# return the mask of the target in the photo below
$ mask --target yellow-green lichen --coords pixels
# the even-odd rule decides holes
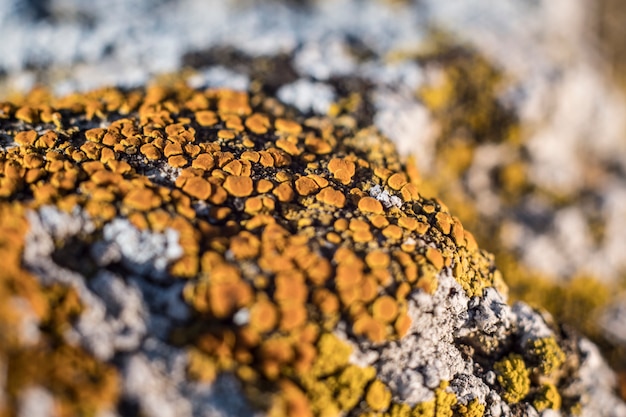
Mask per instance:
[[[416,404],[412,410],[411,417],[435,417],[435,413],[437,409],[436,403],[436,399],[432,398],[434,399]]]
[[[374,379],[376,372],[372,367],[361,367],[347,363],[352,349],[334,335],[328,333],[323,335],[318,342],[318,355],[311,368],[310,373],[299,375],[298,379],[305,389],[311,405],[311,409],[316,415],[325,416],[332,416],[353,409],[364,397],[368,383]]]
[[[442,382],[439,387],[435,391],[435,402],[436,408],[435,413],[435,417],[452,417],[454,414],[454,407],[457,403],[457,399],[455,394],[447,391],[448,382]]]
[[[528,347],[529,348],[528,355],[533,363],[535,363],[539,370],[543,375],[550,376],[552,373],[560,368],[566,359],[564,352],[562,351],[554,337],[547,337],[531,340]]]
[[[540,412],[549,409],[559,410],[561,407],[561,397],[556,386],[552,384],[544,384],[535,395],[532,403],[535,408]]]
[[[474,399],[470,401],[467,405],[458,405],[456,412],[461,416],[466,417],[483,417],[485,410],[485,405],[479,402],[478,398],[474,398]]]
[[[18,146],[9,151],[0,151],[0,161],[8,179],[0,184],[0,202],[24,199],[23,206],[34,209],[51,203],[68,212],[81,206],[99,228],[116,216],[127,217],[137,228],[161,231],[172,227],[179,235],[183,256],[167,270],[174,277],[185,279],[183,298],[193,311],[193,323],[174,332],[171,340],[189,350],[188,376],[210,382],[221,372],[233,372],[254,404],[274,415],[312,415],[328,417],[342,413],[407,413],[407,407],[391,403],[391,392],[377,376],[374,368],[350,364],[351,347],[333,333],[340,320],[348,337],[378,344],[401,340],[412,327],[406,298],[413,292],[435,293],[441,271],[451,271],[468,296],[480,296],[486,287],[500,285],[492,257],[479,249],[474,237],[440,200],[423,198],[415,168],[402,164],[392,144],[371,127],[361,129],[348,114],[305,118],[260,94],[218,90],[195,91],[181,82],[124,92],[112,88],[58,100],[46,95],[45,104],[62,116],[57,122],[34,127],[32,114],[43,114],[43,110],[24,109],[10,127]],[[458,412],[475,415],[481,404],[456,405],[456,398],[444,384],[435,390],[435,399],[411,408],[411,416],[446,417]],[[54,291],[46,295],[54,306],[62,306],[49,324],[56,334],[64,330],[53,326],[58,314],[69,320],[80,312],[73,295]],[[157,184],[143,174],[147,167],[169,166],[180,174]],[[375,186],[402,200],[403,208],[385,206],[369,194]],[[481,115],[463,121],[478,130],[484,128]],[[65,115],[70,114],[93,128],[77,129]],[[471,151],[461,143],[457,150],[468,162]],[[11,254],[14,266],[20,264],[19,252]],[[206,214],[195,209],[206,204],[210,208]]]
[[[585,200],[590,188],[581,186],[564,194],[542,188],[541,181],[533,181],[528,174],[533,166],[527,150],[529,136],[512,110],[504,106],[500,98],[502,90],[507,88],[507,80],[502,70],[485,56],[445,34],[437,33],[431,48],[418,57],[428,66],[432,66],[434,75],[418,90],[417,95],[428,108],[440,127],[436,141],[436,149],[430,166],[422,172],[419,184],[421,194],[437,196],[445,201],[449,208],[476,237],[482,248],[492,252],[509,285],[512,300],[524,300],[536,307],[548,310],[557,322],[566,323],[579,330],[599,345],[604,354],[616,370],[623,370],[626,362],[626,354],[606,339],[598,325],[598,307],[605,306],[625,292],[616,285],[592,276],[572,278],[563,283],[563,276],[553,276],[541,272],[532,265],[520,265],[520,253],[511,253],[511,231],[520,228],[519,220],[506,213],[519,213],[525,209],[521,203],[531,195],[540,195],[555,211],[566,206],[579,206]],[[476,201],[476,191],[471,188],[469,178],[477,167],[476,155],[495,144],[501,153],[487,173],[490,188],[498,203],[497,214]],[[601,213],[584,208],[589,234],[595,245],[601,246],[605,234],[606,220]],[[461,274],[455,275],[468,293],[480,287],[481,282]],[[606,167],[596,165],[589,172],[591,177],[580,184],[596,184],[599,178],[604,176]]]
[[[365,399],[368,406],[373,410],[378,412],[385,411],[389,407],[391,400],[391,393],[384,383],[377,379],[368,386],[366,394]]]
[[[370,367],[363,368],[353,365],[349,365],[341,371],[340,376],[328,378],[325,382],[330,386],[335,398],[341,409],[345,411],[350,410],[356,405],[363,396],[366,391],[366,400],[373,410],[380,411],[387,407],[384,404],[387,399],[385,393],[388,393],[387,389],[382,382],[375,380],[365,392],[366,385],[375,377],[376,373],[375,369]]]
[[[528,370],[521,355],[515,354],[511,354],[506,357],[494,365],[494,369],[497,375],[497,380],[503,391],[501,397],[510,404],[520,402],[529,392],[531,383]]]

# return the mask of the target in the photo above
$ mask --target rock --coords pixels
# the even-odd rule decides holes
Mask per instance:
[[[44,395],[47,402],[73,415],[87,409],[110,415],[182,416],[291,415],[509,415],[626,415],[626,405],[614,394],[615,379],[590,342],[555,325],[549,317],[523,303],[507,304],[505,285],[491,255],[481,250],[473,237],[441,201],[422,196],[415,167],[402,163],[393,145],[373,127],[364,125],[347,113],[330,117],[306,116],[261,93],[246,93],[223,89],[193,90],[185,82],[130,90],[107,89],[63,99],[31,96],[30,107],[39,120],[26,121],[18,117],[24,106],[14,105],[0,124],[3,139],[0,232],[4,254],[2,332],[8,336],[0,354],[6,373],[4,411],[22,413],[31,408],[30,399]],[[10,336],[23,318],[37,321],[41,333],[33,342]],[[13,309],[8,301],[19,297],[34,312]],[[147,143],[158,149],[159,158],[148,157]],[[112,103],[93,112],[93,103]]]
[[[598,63],[586,2],[475,3],[323,1],[291,2],[133,2],[51,2],[40,5],[10,1],[0,6],[0,34],[15,41],[0,44],[0,94],[12,97],[0,105],[0,206],[6,265],[0,326],[3,330],[0,406],[21,414],[50,414],[53,405],[68,416],[98,409],[100,415],[251,415],[252,409],[297,414],[348,413],[499,415],[623,415],[623,403],[614,395],[616,380],[593,345],[570,330],[572,325],[598,342],[625,385],[624,298],[618,285],[624,264],[624,125],[624,99]],[[90,377],[79,392],[72,382],[76,375]],[[546,308],[555,316],[506,299],[510,298]],[[183,72],[150,81],[155,72]],[[37,83],[52,90],[26,94]],[[112,84],[118,87],[59,97]],[[56,45],[44,45],[47,38],[64,39]],[[147,374],[154,384],[140,384]]]

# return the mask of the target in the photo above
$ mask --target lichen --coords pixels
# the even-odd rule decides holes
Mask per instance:
[[[162,309],[152,295],[177,284],[171,293],[184,308],[174,306],[160,343],[171,343],[185,352],[187,378],[200,384],[215,384],[226,374],[237,380],[251,405],[272,415],[309,415],[322,416],[367,414],[428,416],[483,415],[485,398],[458,397],[447,383],[468,368],[457,340],[469,341],[473,335],[456,335],[468,322],[468,303],[505,303],[491,293],[504,288],[492,256],[480,249],[474,237],[440,199],[424,198],[416,169],[402,162],[391,143],[372,127],[362,126],[344,109],[329,117],[300,115],[258,91],[251,93],[217,89],[195,90],[178,81],[125,91],[109,89],[58,99],[48,95],[30,100],[28,112],[17,106],[0,127],[18,145],[0,152],[3,176],[0,209],[32,210],[32,222],[51,213],[89,217],[90,230],[55,236],[51,222],[40,236],[53,242],[45,255],[71,250],[70,239],[80,240],[80,259],[62,262],[100,296],[111,300],[101,313],[126,326],[123,293],[132,299],[132,314],[138,314],[142,295],[153,311]],[[21,292],[41,315],[47,337],[65,338],[63,323],[84,313],[71,290],[56,288]],[[117,352],[113,341],[98,344],[96,330],[83,329],[81,341],[96,351],[95,373],[104,394],[94,409],[114,408],[118,393],[108,386],[118,377],[107,362]],[[529,394],[528,369],[513,353],[494,365],[486,355],[485,366],[495,369],[506,402],[519,402]],[[528,364],[550,375],[560,367],[558,344],[555,339],[533,345]],[[134,377],[156,374],[144,357],[130,361]],[[489,325],[505,329],[497,337],[512,336],[502,307]],[[59,114],[55,123],[33,118],[44,111],[36,106],[48,106]],[[126,347],[136,349],[147,329],[127,326],[134,338]],[[389,370],[401,356],[417,362],[410,368]],[[414,396],[410,406],[398,399],[400,388]],[[510,345],[494,343],[493,355],[500,357]],[[20,251],[9,254],[13,269],[21,263]],[[362,358],[367,354],[388,355],[377,362]],[[143,390],[134,386],[131,398],[140,397]],[[20,285],[39,285],[31,276]],[[416,326],[436,326],[427,334]],[[14,232],[19,242],[25,230]],[[43,293],[43,303],[31,294]],[[148,400],[134,399],[145,408]]]
[[[541,412],[547,409],[559,410],[561,407],[561,397],[558,391],[557,387],[552,384],[544,384],[536,394],[533,400],[533,405],[537,411]]]
[[[510,404],[516,403],[522,400],[529,392],[531,383],[528,370],[521,355],[517,354],[510,354],[494,365],[494,370],[497,375],[497,380],[503,391],[501,397]]]
[[[566,359],[565,355],[554,338],[552,336],[547,338],[541,338],[530,341],[528,355],[530,358],[531,363],[535,363],[538,368],[543,375],[549,376],[559,369]]]
[[[457,411],[459,415],[466,417],[482,417],[485,412],[485,405],[481,403],[477,398],[472,399],[467,405],[459,405]]]

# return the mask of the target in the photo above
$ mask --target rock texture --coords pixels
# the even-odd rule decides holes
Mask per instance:
[[[2,305],[5,414],[190,416],[217,415],[436,415],[625,415],[626,406],[615,394],[615,379],[591,343],[555,325],[550,318],[522,303],[506,304],[506,287],[491,255],[479,249],[474,238],[441,201],[420,195],[418,170],[401,162],[391,141],[341,108],[334,117],[307,116],[265,94],[219,89],[195,90],[179,80],[126,91],[111,88],[58,99],[36,90],[21,104],[3,103],[0,195],[4,259]]]
[[[493,2],[410,2],[360,1],[254,2],[250,1],[94,2],[52,0],[45,2],[5,2],[0,7],[0,49],[0,90],[7,100],[0,104],[0,248],[7,265],[1,276],[0,406],[7,415],[249,415],[253,414],[330,415],[624,415],[614,376],[593,344],[578,335],[571,325],[594,339],[626,382],[626,336],[623,328],[624,214],[624,99],[599,67],[592,36],[586,36],[591,8],[583,1]],[[555,317],[520,302],[547,308]]]

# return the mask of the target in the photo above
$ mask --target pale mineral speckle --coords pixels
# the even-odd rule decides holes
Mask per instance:
[[[435,388],[443,381],[450,381],[458,374],[472,372],[470,363],[466,362],[454,342],[453,334],[463,326],[465,320],[463,312],[467,310],[468,299],[460,286],[451,276],[444,273],[439,275],[439,286],[433,297],[417,290],[409,304],[409,313],[412,319],[412,324],[408,335],[398,342],[389,342],[379,349],[379,355],[372,364],[378,369],[379,378],[391,388],[396,400],[413,405],[433,398]],[[362,356],[373,347],[361,344],[355,347],[360,351],[358,355]]]
[[[603,309],[600,320],[600,325],[602,330],[608,339],[621,344],[626,344],[626,300],[620,299]]]
[[[349,53],[347,45],[342,42],[339,38],[329,37],[320,42],[310,43],[304,45],[301,50],[297,52],[294,62],[299,71],[318,80],[326,80],[333,76],[344,76],[354,72],[356,68],[356,63]]]
[[[137,349],[147,332],[146,324],[147,316],[147,309],[143,301],[142,293],[136,285],[126,283],[119,276],[107,271],[100,271],[96,276],[89,280],[89,287],[107,306],[106,320],[109,324],[113,333],[112,337],[114,349],[118,351],[131,351]]]
[[[191,88],[227,88],[239,91],[246,91],[249,87],[250,81],[249,77],[244,74],[239,73],[222,66],[212,66],[198,72],[190,77],[187,82]]]
[[[475,398],[477,398],[481,404],[486,404],[488,395],[490,391],[490,389],[482,379],[470,374],[458,374],[450,383],[450,388],[455,394],[459,403],[466,405]]]
[[[433,168],[433,161],[438,133],[438,128],[429,111],[421,104],[416,102],[414,98],[403,89],[399,93],[386,91],[377,92],[374,96],[374,104],[378,110],[374,116],[374,123],[386,136],[393,140],[401,153],[405,155],[413,154],[420,169],[429,170]]]
[[[33,346],[39,341],[41,333],[39,328],[40,324],[40,321],[32,310],[31,306],[22,298],[13,297],[10,301],[14,309],[20,312],[20,323],[18,327],[18,334],[20,338],[20,343],[27,345]]]
[[[603,415],[614,417],[622,417],[626,416],[626,404],[618,399],[613,393],[616,387],[616,378],[602,358],[600,353],[597,347],[587,339],[583,338],[579,343],[579,348],[581,351],[583,360],[580,367],[580,390],[583,396],[582,401],[583,406],[582,417],[589,417]]]
[[[400,208],[402,205],[402,199],[399,197],[390,193],[386,190],[384,190],[380,185],[376,185],[370,188],[369,193],[371,197],[375,198],[382,203],[385,208],[396,207]]]
[[[164,233],[154,233],[147,230],[141,231],[136,228],[126,219],[115,219],[104,226],[103,233],[103,241],[109,245],[114,245],[114,249],[107,248],[102,251],[103,256],[111,257],[110,251],[119,250],[122,264],[134,272],[141,275],[148,275],[154,279],[161,279],[165,278],[167,265],[177,259],[184,253],[178,242],[178,232],[168,228]]]
[[[142,354],[128,357],[123,367],[124,371],[124,394],[127,399],[136,403],[142,415],[149,417],[187,417],[192,415],[192,407],[188,400],[182,397],[165,372],[157,367]]]
[[[530,340],[548,337],[552,336],[552,332],[546,324],[540,314],[525,303],[521,302],[515,302],[511,308],[517,329],[518,334],[522,337],[521,343],[523,347]]]
[[[335,101],[336,95],[334,90],[330,85],[320,82],[315,82],[304,79],[298,79],[296,82],[282,86],[277,92],[277,97],[282,101],[295,107],[303,113],[307,113],[312,112],[323,115],[327,114],[331,104]]]
[[[476,330],[488,335],[497,335],[500,339],[511,326],[512,314],[511,309],[506,303],[503,297],[498,291],[493,288],[486,288],[482,296],[472,298],[469,303],[469,322],[468,329],[464,329],[464,332]]]
[[[55,402],[51,393],[47,390],[41,387],[36,386],[25,389],[20,396],[17,415],[19,417],[53,417],[56,415],[55,410]]]

